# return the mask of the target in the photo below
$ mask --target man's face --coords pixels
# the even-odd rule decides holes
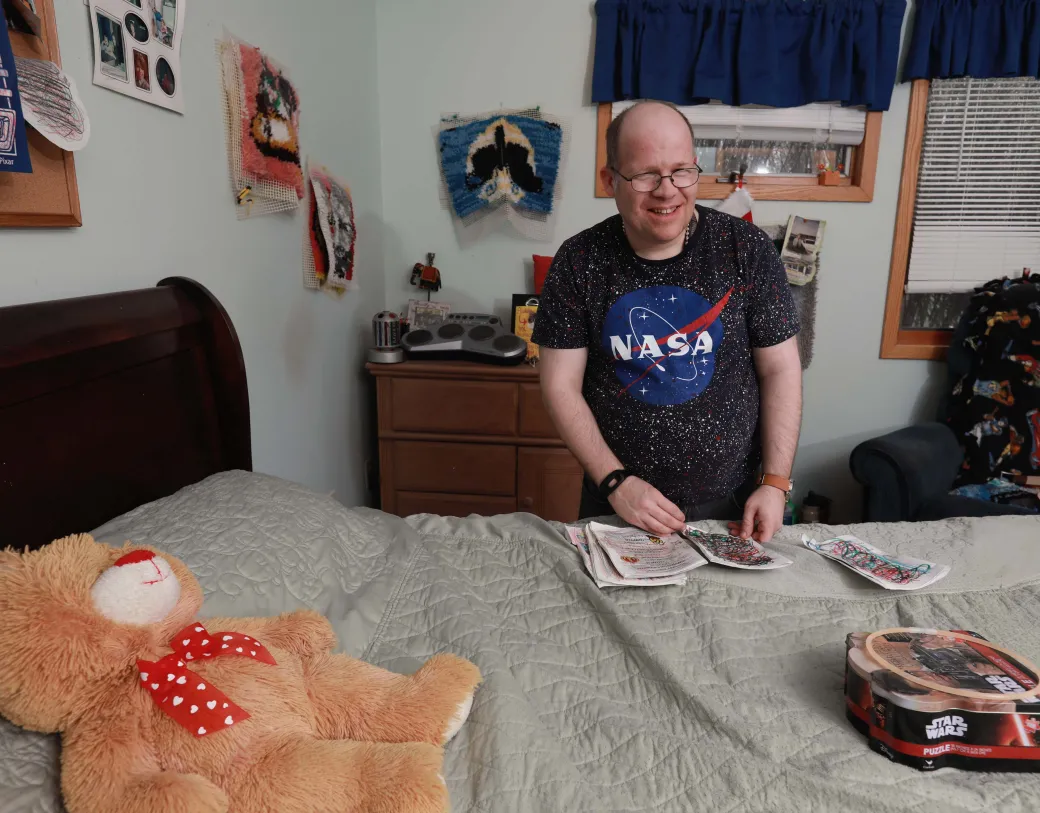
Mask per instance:
[[[605,167],[602,178],[607,189],[614,197],[617,207],[624,220],[629,239],[635,249],[667,247],[674,244],[681,249],[685,229],[694,216],[698,184],[677,190],[669,179],[664,179],[656,190],[651,192],[636,192],[630,183]],[[663,176],[681,168],[690,168],[696,164],[694,149],[688,126],[674,110],[661,105],[647,104],[633,110],[624,120],[619,139],[617,169],[622,175],[630,178],[640,173],[655,172]]]

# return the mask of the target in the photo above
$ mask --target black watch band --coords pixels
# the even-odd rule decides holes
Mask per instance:
[[[601,499],[606,501],[609,497],[621,484],[631,474],[623,469],[618,469],[608,474],[598,486],[598,492]]]

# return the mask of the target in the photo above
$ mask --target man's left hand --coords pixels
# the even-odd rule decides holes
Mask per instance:
[[[761,486],[750,495],[745,505],[742,523],[730,523],[730,531],[744,539],[751,537],[762,543],[770,541],[773,535],[782,527],[785,504],[785,496],[783,492],[771,486]]]

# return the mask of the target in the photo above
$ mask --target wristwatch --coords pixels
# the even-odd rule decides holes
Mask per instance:
[[[623,469],[617,469],[607,475],[599,485],[597,489],[600,499],[606,502],[609,497],[631,473]]]
[[[784,492],[785,498],[789,498],[794,486],[794,481],[777,475],[767,474],[762,474],[759,479],[757,484],[760,486],[765,485],[776,488]]]

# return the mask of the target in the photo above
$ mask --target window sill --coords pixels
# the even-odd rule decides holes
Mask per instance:
[[[871,202],[874,190],[853,184],[851,180],[845,179],[838,186],[824,186],[819,184],[815,178],[785,177],[780,176],[771,178],[753,178],[745,177],[745,186],[755,201],[814,201],[837,202]],[[716,176],[705,175],[701,177],[698,193],[699,200],[724,200],[738,187],[731,183],[719,183]]]
[[[941,330],[909,330],[896,327],[890,330],[887,321],[883,332],[881,354],[881,359],[913,359],[922,360],[945,361],[953,331]]]
[[[754,200],[777,201],[871,202],[873,198],[881,129],[882,112],[870,112],[866,117],[864,140],[855,153],[856,157],[849,178],[843,178],[839,186],[822,186],[814,176],[745,176],[745,184]],[[612,119],[612,104],[599,104],[598,114],[595,194],[596,198],[611,198],[602,182],[599,170],[606,162],[606,131]],[[723,200],[736,188],[735,184],[717,182],[718,175],[703,175],[699,181],[698,200]]]

